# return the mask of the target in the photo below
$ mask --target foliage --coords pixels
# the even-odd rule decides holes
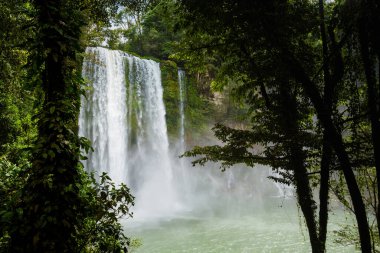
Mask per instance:
[[[0,93],[2,94],[0,98],[0,127],[2,130],[0,136],[0,159],[7,159],[16,164],[21,163],[25,156],[23,149],[30,147],[36,133],[34,122],[30,119],[33,112],[33,92],[26,88],[25,81],[27,73],[23,67],[27,61],[28,52],[25,49],[24,43],[33,36],[33,29],[29,27],[31,20],[29,15],[32,11],[30,5],[21,1],[6,1],[0,3],[0,23]]]
[[[0,252],[11,252],[9,245],[11,238],[9,234],[14,221],[18,216],[22,215],[22,210],[17,207],[20,197],[20,189],[26,180],[21,173],[22,170],[17,166],[13,164],[9,161],[5,159],[0,159],[0,176],[1,180],[0,187],[0,204],[1,202],[0,211]]]
[[[82,38],[85,44],[89,46],[107,46],[108,48],[122,50],[139,54],[142,54],[141,50],[136,50],[138,47],[130,48],[131,41],[138,40],[138,44],[144,43],[141,39],[143,29],[142,28],[143,16],[161,1],[153,0],[117,0],[115,1],[109,1],[112,10],[106,15],[106,19],[95,20],[91,22],[85,27],[85,31]],[[107,3],[108,1],[106,1],[102,4]]]
[[[82,220],[76,227],[75,244],[70,245],[71,252],[127,252],[126,248],[130,248],[130,239],[125,236],[119,219],[124,216],[133,217],[129,207],[134,204],[134,198],[130,193],[128,188],[123,184],[117,187],[105,173],[100,176],[100,181],[95,180],[95,176],[82,172],[83,182],[81,186],[80,193],[85,209],[81,214]],[[26,181],[23,170],[3,159],[0,164],[0,177],[2,181],[0,185],[0,200],[2,204],[1,208],[0,217],[1,231],[0,252],[13,252],[10,247],[9,243],[11,239],[10,235],[15,228],[14,225],[18,219],[22,219],[22,209],[20,209],[20,204],[21,190]]]
[[[179,16],[174,14],[176,11],[177,6],[173,1],[167,0],[161,0],[151,6],[149,10],[144,13],[140,28],[136,26],[127,32],[126,36],[128,37],[127,49],[136,52],[141,55],[150,55],[162,59],[168,59],[173,50],[173,44],[179,39],[180,35],[179,31],[174,29],[174,25]]]
[[[126,252],[130,245],[130,239],[126,237],[120,223],[120,219],[125,216],[132,217],[130,210],[130,206],[134,204],[134,198],[130,193],[128,188],[122,183],[118,188],[104,172],[100,177],[99,183],[92,174],[89,178],[87,174],[85,177],[89,180],[85,183],[81,194],[86,203],[87,215],[83,220],[81,224],[77,229],[77,238],[78,252]]]

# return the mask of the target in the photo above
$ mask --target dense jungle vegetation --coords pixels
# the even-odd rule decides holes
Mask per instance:
[[[340,232],[342,240],[355,241],[363,252],[380,252],[380,86],[380,2],[375,0],[270,0],[266,1],[240,0],[0,0],[0,252],[126,252],[134,245],[124,232],[118,218],[129,215],[134,199],[126,185],[116,186],[105,173],[99,181],[85,171],[80,161],[91,148],[91,142],[78,135],[78,115],[85,82],[81,76],[81,65],[86,46],[102,46],[157,60],[161,63],[169,134],[177,125],[177,67],[185,69],[188,76],[186,117],[190,119],[189,128],[195,132],[207,128],[209,116],[217,114],[212,102],[218,94],[236,104],[225,110],[245,111],[247,118],[240,128],[221,116],[212,130],[224,146],[197,146],[184,154],[195,158],[194,164],[220,161],[222,171],[237,163],[270,165],[279,174],[272,180],[294,186],[299,206],[306,224],[312,253],[325,252],[330,199],[338,199],[357,220],[355,227],[347,227]],[[196,145],[196,140],[189,136],[189,141]]]

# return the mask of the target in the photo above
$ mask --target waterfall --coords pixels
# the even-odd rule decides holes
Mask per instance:
[[[189,168],[190,160],[186,158],[177,159],[177,179],[176,190],[181,196],[181,202],[187,202],[194,194],[195,190],[195,186],[194,179],[196,179],[194,172],[196,172],[191,168]],[[178,102],[179,110],[179,125],[178,129],[179,131],[177,143],[177,149],[174,153],[178,156],[183,154],[186,150],[185,131],[185,116],[186,82],[186,74],[184,70],[178,69],[178,76],[179,104]],[[181,203],[179,207],[180,209],[185,210],[191,207],[193,203],[183,206],[184,203]]]
[[[180,102],[179,105],[180,120],[179,133],[179,141],[180,145],[179,150],[181,153],[185,151],[185,111],[184,111],[186,91],[185,88],[185,72],[179,68],[178,73],[179,95]]]
[[[95,152],[88,154],[88,160],[84,162],[86,170],[98,173],[107,172],[116,183],[126,183],[131,189],[136,198],[135,215],[141,217],[162,215],[174,211],[176,202],[176,195],[173,187],[172,168],[169,156],[169,146],[165,116],[165,108],[163,100],[163,91],[161,83],[161,74],[159,64],[151,60],[144,60],[119,51],[114,51],[102,48],[86,48],[86,55],[83,67],[83,77],[89,82],[86,97],[82,97],[82,103],[79,121],[79,134],[91,140]]]
[[[127,152],[127,132],[123,129],[127,129],[127,125],[125,112],[126,108],[125,98],[126,94],[125,83],[125,74],[123,56],[121,52],[115,51],[111,51],[101,48],[87,48],[86,52],[87,56],[83,64],[82,76],[91,84],[86,92],[87,98],[81,97],[81,103],[82,103],[79,120],[79,135],[86,137],[91,140],[95,152],[88,154],[88,160],[84,161],[85,168],[89,171],[108,172],[117,184],[123,182],[126,176],[127,164],[127,158],[125,155]]]
[[[133,211],[135,220],[164,217],[193,212],[203,213],[226,212],[238,214],[241,207],[260,206],[263,196],[278,196],[272,192],[278,192],[271,182],[262,182],[270,169],[257,166],[256,172],[241,165],[236,165],[225,173],[221,173],[217,164],[208,164],[207,168],[191,167],[190,159],[179,159],[178,156],[186,150],[185,133],[185,110],[186,100],[185,71],[178,70],[179,121],[178,138],[172,141],[173,145],[169,148],[161,74],[159,63],[151,60],[144,60],[119,51],[97,48],[87,48],[82,73],[87,83],[85,94],[81,99],[82,103],[79,120],[79,135],[90,139],[95,152],[88,153],[88,159],[83,162],[86,170],[98,175],[106,171],[117,185],[125,182],[137,199]]]

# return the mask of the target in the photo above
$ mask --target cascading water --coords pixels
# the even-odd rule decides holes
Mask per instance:
[[[190,196],[194,193],[195,186],[192,182],[195,177],[191,175],[194,171],[189,168],[190,161],[186,158],[178,159],[178,156],[183,154],[186,150],[185,129],[185,111],[186,89],[186,74],[184,70],[178,69],[178,78],[179,102],[178,106],[179,114],[178,140],[176,142],[176,150],[174,151],[175,157],[173,157],[173,163],[176,163],[177,170],[176,171],[177,178],[176,187],[176,192],[181,195],[182,209],[184,208],[187,209],[192,207],[188,205],[185,208],[182,203],[188,201]]]
[[[142,60],[136,57],[125,55],[129,68],[128,81],[128,109],[129,107],[128,117],[130,124],[128,130],[134,132],[131,139],[133,148],[129,158],[131,158],[128,182],[131,187],[136,190],[137,207],[139,214],[144,216],[159,215],[172,212],[176,204],[176,198],[172,180],[173,174],[169,156],[169,146],[165,116],[165,108],[163,100],[163,91],[161,83],[161,73],[159,64],[151,60]]]
[[[164,215],[175,210],[177,202],[172,180],[172,169],[169,157],[169,145],[165,117],[165,108],[163,100],[163,90],[161,84],[161,74],[159,64],[150,60],[143,60],[121,52],[98,48],[87,48],[86,52],[87,56],[83,65],[83,77],[89,81],[89,89],[86,96],[82,98],[82,104],[79,123],[79,134],[90,139],[95,151],[89,154],[88,159],[85,163],[85,168],[90,171],[101,172],[106,171],[116,183],[124,182],[131,188],[136,198],[135,216],[141,216]]]
[[[118,51],[111,51],[100,48],[87,48],[86,52],[88,56],[84,62],[83,67],[82,76],[91,83],[86,94],[87,98],[82,97],[81,102],[82,103],[79,120],[79,135],[86,137],[91,140],[94,151],[88,154],[88,160],[84,161],[85,168],[92,171],[103,172],[108,172],[111,177],[116,183],[120,183],[124,181],[128,167],[127,152],[127,145],[128,133],[124,130],[128,128],[127,124],[125,110],[127,109],[125,100],[126,94],[125,73],[123,57],[122,53]]]
[[[272,183],[268,181],[265,187],[262,179],[266,177],[268,169],[262,169],[253,173],[245,167],[237,166],[225,173],[220,173],[216,166],[211,166],[207,169],[197,168],[191,168],[189,160],[177,158],[186,150],[185,139],[185,100],[186,96],[185,75],[184,70],[178,70],[179,110],[179,119],[178,138],[170,151],[167,130],[160,67],[158,63],[151,60],[143,60],[119,51],[115,51],[99,47],[86,49],[86,58],[83,65],[83,76],[89,83],[86,98],[83,96],[79,124],[79,134],[90,139],[95,151],[88,155],[88,160],[84,162],[86,170],[98,173],[107,172],[116,183],[126,183],[131,189],[136,198],[135,217],[150,217],[172,215],[177,211],[208,210],[212,212],[219,209],[220,205],[238,206],[235,202],[248,202],[257,204],[268,189],[275,189]],[[232,208],[224,208],[226,212]]]
[[[185,72],[179,68],[178,73],[179,95],[180,102],[179,105],[180,118],[179,137],[179,150],[182,154],[186,149],[185,144],[185,99],[186,95],[185,78]]]

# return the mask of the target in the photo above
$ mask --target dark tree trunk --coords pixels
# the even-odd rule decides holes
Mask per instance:
[[[286,139],[284,145],[287,151],[289,158],[287,169],[293,171],[294,175],[294,181],[296,188],[296,193],[301,210],[305,218],[306,224],[308,229],[309,237],[313,253],[319,253],[323,252],[319,238],[315,216],[316,205],[314,201],[306,167],[306,162],[305,160],[306,156],[302,145],[299,141],[300,132],[299,119],[296,99],[290,92],[290,86],[286,83],[282,83],[280,86],[280,107],[279,111],[280,115],[280,123]]]
[[[328,134],[325,129],[323,132],[323,142],[321,164],[319,201],[320,199],[319,216],[319,238],[321,245],[321,252],[325,252],[326,248],[327,225],[328,221],[328,208],[329,180],[330,166],[332,154],[332,149],[330,144],[328,140]],[[331,118],[332,96],[333,98],[334,87],[331,78],[329,63],[327,38],[325,25],[324,6],[324,0],[319,0],[320,31],[321,32],[322,44],[323,74],[324,72],[324,100],[327,106],[329,115]]]
[[[324,131],[322,152],[320,180],[320,188],[319,197],[320,201],[319,214],[319,239],[321,243],[321,249],[324,250],[320,252],[324,252],[326,251],[325,247],[327,234],[328,212],[328,204],[329,196],[328,198],[329,190],[328,192],[329,182],[329,169],[331,161],[332,153],[332,149],[330,144],[328,140],[326,131]]]
[[[364,16],[359,18],[358,30],[359,34],[360,50],[365,73],[366,78],[367,82],[367,99],[369,112],[369,116],[371,127],[371,134],[373,147],[377,181],[377,207],[376,213],[377,227],[380,237],[380,168],[380,123],[379,118],[380,114],[378,106],[379,104],[379,99],[378,95],[380,90],[379,85],[376,80],[376,75],[375,70],[376,66],[372,58],[375,57],[375,54],[371,55],[370,49],[369,34],[368,27],[369,23]],[[369,6],[364,6],[362,10],[368,9]]]
[[[284,58],[289,66],[295,78],[295,80],[301,84],[305,93],[310,99],[313,104],[322,125],[326,131],[328,139],[336,154],[339,160],[346,182],[353,205],[357,222],[362,252],[369,253],[371,252],[371,241],[366,211],[362,196],[359,188],[346,150],[344,145],[342,136],[338,131],[335,126],[322,99],[316,86],[309,78],[300,63],[292,57],[290,53],[285,51]]]
[[[76,47],[79,39],[81,21],[77,20],[77,26],[68,26],[69,22],[67,14],[68,10],[64,9],[64,1],[48,0],[36,0],[34,4],[38,12],[37,18],[39,27],[37,38],[38,49],[34,61],[41,64],[35,71],[40,74],[43,93],[43,108],[39,115],[38,138],[33,153],[32,166],[28,174],[28,179],[21,196],[23,213],[18,230],[12,237],[11,247],[13,252],[73,252],[72,248],[76,245],[73,237],[82,207],[79,195],[79,186],[81,182],[78,168],[79,164],[79,147],[78,136],[76,135],[77,117],[80,102],[79,97],[79,84],[73,80]],[[66,16],[62,16],[62,12],[66,12]],[[42,68],[41,74],[37,71]],[[70,16],[74,19],[79,17]]]

